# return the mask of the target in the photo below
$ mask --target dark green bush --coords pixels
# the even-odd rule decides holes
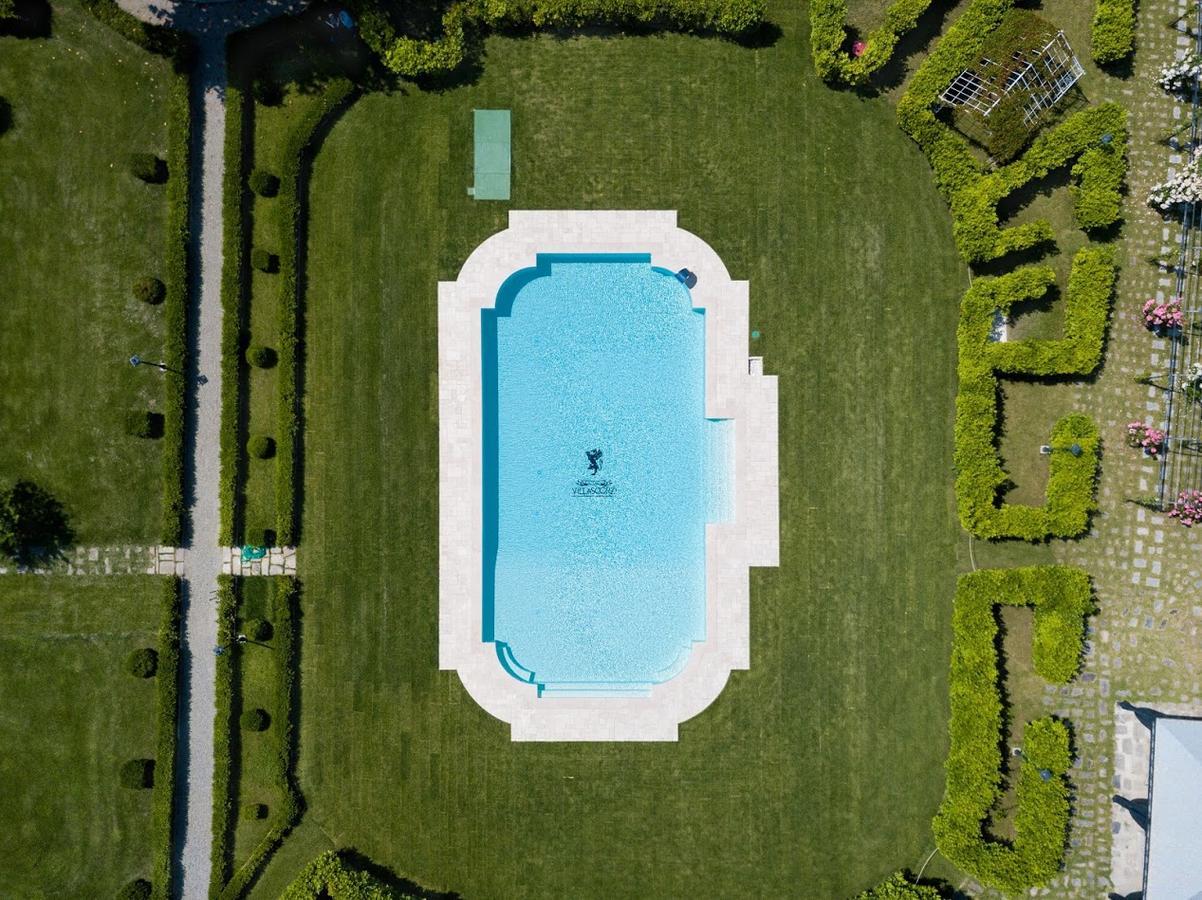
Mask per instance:
[[[273,631],[271,623],[261,618],[255,618],[247,621],[244,626],[244,632],[251,640],[260,641],[264,641],[268,640],[272,637]]]
[[[281,87],[274,79],[267,77],[259,77],[254,80],[253,91],[256,102],[265,106],[277,106],[283,101],[283,92]]]
[[[268,251],[262,248],[254,248],[251,253],[251,263],[254,268],[266,273],[276,273],[279,269],[279,257],[275,254]]]
[[[257,194],[264,197],[273,197],[277,195],[280,185],[280,179],[275,175],[265,170],[255,168],[250,174],[248,180],[249,187]]]
[[[942,895],[938,889],[927,885],[915,884],[904,872],[896,872],[885,881],[868,891],[861,893],[855,900],[940,900]]]
[[[1102,65],[1119,62],[1127,58],[1134,49],[1135,15],[1135,0],[1096,0],[1095,14],[1092,22],[1091,41],[1091,50],[1094,61]]]
[[[252,527],[247,529],[245,538],[248,545],[262,547],[271,547],[276,546],[276,533],[274,529],[258,527]]]
[[[152,276],[145,276],[135,281],[133,287],[133,295],[135,299],[148,304],[157,305],[164,301],[166,293],[166,287],[162,281]]]
[[[269,809],[267,805],[262,803],[250,803],[243,806],[241,814],[244,819],[251,820],[262,820],[268,818]]]
[[[811,30],[810,40],[813,60],[818,75],[825,81],[859,85],[867,83],[871,76],[890,61],[900,35],[914,28],[922,14],[930,7],[931,0],[895,0],[886,8],[884,22],[865,37],[863,53],[858,57],[850,55],[843,49],[848,39],[846,0],[811,0],[809,7]]]
[[[256,345],[248,348],[246,352],[246,359],[249,364],[257,368],[271,368],[277,363],[277,355],[274,349],[264,346]]]
[[[274,456],[276,447],[274,439],[265,435],[254,435],[249,439],[247,447],[248,451],[252,457],[259,459],[267,459]]]
[[[153,154],[140,152],[131,154],[129,158],[129,170],[132,175],[141,180],[148,183],[158,184],[167,181],[168,169],[166,162]]]
[[[16,15],[15,0],[0,0],[0,20],[14,17]]]
[[[164,432],[164,419],[163,414],[146,410],[135,410],[127,412],[125,420],[125,431],[129,436],[147,439],[156,439],[162,437]]]
[[[1069,821],[1069,786],[1066,775],[1071,763],[1069,732],[1063,722],[1045,716],[1027,724],[1024,735],[1025,759],[1020,767],[1014,824],[1016,836],[1011,845],[986,840],[983,826],[1003,790],[1003,701],[999,686],[997,605],[1034,607],[1035,633],[1034,664],[1037,674],[1059,685],[1072,678],[1081,662],[1086,618],[1093,609],[1088,576],[1081,570],[1061,565],[1001,570],[982,570],[960,576],[954,603],[952,660],[949,682],[951,709],[945,795],[932,826],[938,848],[950,862],[986,885],[1016,895],[1047,882],[1058,871],[1064,852]],[[1053,775],[1045,782],[1039,773],[1045,768]]]
[[[117,900],[149,900],[152,892],[152,887],[149,881],[140,878],[132,881],[119,890],[115,896]]]
[[[957,502],[962,526],[976,536],[987,539],[1018,538],[1035,541],[1052,536],[1072,538],[1086,531],[1094,504],[1094,489],[1100,448],[1097,431],[1091,420],[1080,414],[1065,416],[1054,425],[1046,503],[1040,507],[997,503],[999,493],[1008,480],[997,456],[996,438],[999,413],[997,373],[1037,376],[1084,375],[1093,371],[1100,362],[1115,279],[1113,256],[1110,248],[1093,246],[1080,250],[1073,261],[1066,301],[1064,339],[991,342],[989,336],[996,310],[1005,316],[1016,302],[1042,297],[1056,280],[1051,268],[1039,266],[1024,267],[997,278],[977,277],[962,301],[958,331],[959,379],[954,430]],[[1077,444],[1079,456],[1069,451]]]
[[[139,678],[149,678],[156,674],[158,663],[158,652],[152,648],[140,648],[130,653],[126,660],[126,670],[132,675]]]
[[[124,787],[132,789],[148,789],[153,787],[155,762],[149,759],[132,759],[122,764],[120,768],[120,782]]]
[[[56,557],[74,541],[74,532],[65,509],[56,497],[36,483],[28,480],[19,480],[10,487],[0,489],[0,553],[21,565],[43,559]]]
[[[240,727],[245,731],[261,732],[266,730],[270,722],[270,718],[267,712],[260,708],[254,708],[243,711],[240,720]]]

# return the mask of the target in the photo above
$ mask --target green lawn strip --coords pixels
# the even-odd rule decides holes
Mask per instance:
[[[163,864],[170,835],[171,754],[175,724],[170,596],[161,601],[172,580],[148,577],[8,576],[0,578],[0,695],[3,699],[3,726],[0,730],[0,808],[8,825],[0,834],[0,851],[5,861],[5,893],[11,896],[109,897],[135,877],[152,881],[157,896],[166,896]],[[156,760],[154,791],[121,786],[118,770],[128,759]],[[149,679],[132,676],[126,667],[131,652],[146,647],[158,649],[158,673]]]
[[[1086,619],[1093,609],[1089,577],[1079,569],[1061,566],[982,570],[961,576],[956,593],[950,683],[951,694],[950,747],[946,764],[947,782],[945,797],[932,826],[940,851],[946,858],[984,884],[1014,894],[1044,884],[1059,870],[1067,841],[1070,789],[1066,775],[1071,763],[1070,734],[1065,722],[1046,716],[1025,725],[1024,758],[1019,772],[1013,843],[990,841],[984,835],[984,824],[1002,792],[1004,760],[999,748],[1003,735],[1004,708],[999,682],[996,608],[1001,605],[1030,606],[1034,609],[1033,665],[1038,674],[1052,683],[1065,684],[1074,677],[1081,663]]]
[[[276,848],[299,818],[302,803],[292,777],[298,601],[296,580],[282,577],[255,578],[224,581],[220,591],[219,642],[228,649],[219,659],[217,761],[214,791],[214,845],[210,896],[234,899],[244,895]],[[236,636],[253,631],[251,624],[255,619],[270,622],[271,636],[239,644]],[[246,726],[242,718],[256,710],[265,710],[269,721],[266,729],[260,732]],[[259,805],[265,807],[265,816],[258,816]]]
[[[310,821],[398,874],[467,896],[503,895],[518,883],[533,895],[594,897],[737,893],[753,883],[766,894],[789,894],[803,878],[817,896],[851,896],[931,852],[929,824],[940,796],[952,579],[962,547],[950,485],[956,302],[967,281],[950,239],[950,220],[922,157],[897,129],[888,103],[831,91],[796,72],[805,55],[805,8],[779,2],[769,12],[784,34],[762,50],[680,36],[493,39],[478,83],[448,91],[365,95],[335,125],[316,161],[310,195],[306,321],[305,606],[300,777]],[[670,745],[523,745],[475,705],[453,674],[437,671],[437,425],[436,282],[452,278],[474,247],[504,226],[507,206],[470,200],[472,108],[514,110],[514,207],[679,209],[681,224],[710,242],[736,277],[751,281],[753,352],[781,379],[782,567],[752,574],[752,670],[733,674],[722,696]],[[296,873],[271,864],[251,896],[275,896]],[[279,853],[303,864],[314,855],[289,850],[293,839],[326,850],[317,832],[302,823]]]
[[[0,291],[0,429],[6,436],[0,451],[0,479],[31,478],[63,502],[81,545],[127,542],[153,543],[161,537],[162,486],[154,474],[165,448],[161,442],[131,437],[124,433],[125,413],[135,410],[169,411],[168,377],[149,367],[132,368],[127,361],[131,353],[159,361],[174,323],[170,310],[140,302],[130,294],[134,281],[147,274],[167,281],[169,269],[162,252],[173,215],[168,206],[170,186],[141,183],[128,171],[131,152],[163,154],[169,143],[174,76],[168,62],[133,45],[73,3],[53,5],[53,30],[49,39],[0,38],[0,83],[12,113],[12,126],[0,140],[0,170],[5,172],[0,258],[10,261]]]

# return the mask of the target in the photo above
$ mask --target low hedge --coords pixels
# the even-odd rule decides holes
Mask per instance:
[[[1134,50],[1135,18],[1135,0],[1096,0],[1095,14],[1092,22],[1091,37],[1091,52],[1093,58],[1100,66],[1124,61]]]
[[[156,682],[157,701],[156,756],[155,786],[152,797],[152,827],[153,831],[152,870],[153,896],[158,900],[171,898],[172,830],[176,775],[176,761],[179,714],[181,584],[179,577],[169,576],[164,579],[158,640],[158,652]]]
[[[976,279],[963,299],[957,336],[959,387],[954,428],[957,503],[962,527],[980,538],[1019,538],[1036,541],[1052,536],[1070,538],[1085,532],[1094,507],[1094,490],[1100,446],[1096,427],[1089,418],[1075,413],[1059,420],[1054,427],[1046,503],[1037,507],[1012,504],[997,505],[998,493],[1008,480],[997,456],[996,439],[999,414],[997,374],[1039,376],[1084,375],[1094,371],[1101,359],[1116,273],[1111,248],[1094,246],[1081,249],[1073,260],[1066,299],[1064,339],[990,342],[995,310],[1005,316],[1016,302],[1043,297],[1056,280],[1052,270],[1044,266],[1024,267],[1002,276]],[[1068,448],[1079,444],[1081,454],[1075,457]]]
[[[299,587],[295,578],[274,575],[270,614],[275,626],[274,652],[278,654],[279,670],[284,675],[276,684],[276,694],[270,705],[275,712],[273,729],[278,735],[277,752],[270,775],[281,801],[271,808],[268,830],[246,859],[220,888],[218,895],[225,900],[241,897],[275,851],[299,820],[303,809],[303,801],[295,781],[296,739],[294,724],[297,712],[299,617]],[[214,872],[217,866],[216,848],[214,854]]]
[[[156,674],[158,665],[158,652],[152,648],[140,648],[131,652],[126,658],[125,667],[126,672],[136,678],[143,679],[152,677]]]
[[[214,762],[212,792],[212,839],[209,897],[218,898],[230,872],[235,822],[232,815],[234,800],[231,793],[231,777],[235,747],[232,741],[239,712],[234,684],[235,672],[237,601],[234,577],[221,574],[218,584],[218,623],[217,642],[225,651],[216,657],[214,740]]]
[[[294,545],[297,535],[296,504],[296,484],[301,426],[300,401],[297,388],[301,329],[299,292],[304,199],[301,195],[302,170],[308,163],[312,141],[328,117],[337,113],[356,93],[356,86],[348,79],[334,79],[325,89],[319,102],[309,107],[285,140],[280,157],[282,161],[278,199],[281,231],[279,263],[281,286],[278,308],[279,312],[277,447],[276,486],[277,540],[280,546]]]
[[[374,875],[356,866],[345,851],[327,851],[312,861],[281,894],[280,900],[356,900],[417,900],[418,895],[399,891]]]
[[[863,892],[857,896],[856,900],[940,900],[942,895],[938,889],[929,885],[915,884],[902,872],[896,872],[885,881],[870,890]]]
[[[1046,883],[1059,870],[1067,841],[1070,787],[1066,775],[1071,763],[1070,736],[1065,723],[1046,716],[1027,724],[1024,736],[1025,759],[1020,766],[1014,824],[1016,836],[1012,844],[986,840],[983,827],[1003,789],[1004,706],[999,682],[997,606],[1031,606],[1034,610],[1034,668],[1043,678],[1060,685],[1072,679],[1080,665],[1086,620],[1093,608],[1088,576],[1079,569],[1060,565],[999,570],[980,570],[959,577],[953,611],[953,642],[949,684],[951,708],[945,794],[932,826],[938,848],[949,861],[984,884],[1015,895]],[[1040,770],[1050,770],[1052,777],[1044,782]]]
[[[867,83],[871,76],[886,65],[892,56],[900,35],[914,28],[922,14],[930,7],[931,0],[895,0],[886,9],[884,22],[865,37],[863,53],[857,57],[848,55],[843,49],[847,39],[847,0],[811,0],[810,7],[811,42],[812,58],[818,75],[825,81],[861,85]]]
[[[162,56],[173,58],[180,69],[188,68],[194,56],[194,45],[190,35],[165,27],[146,23],[121,9],[114,0],[80,0],[83,7],[99,20],[119,34],[150,52]]]
[[[222,323],[220,469],[219,495],[220,511],[219,539],[222,546],[230,546],[242,540],[238,488],[244,477],[243,445],[245,440],[242,425],[239,387],[246,370],[242,367],[246,312],[246,259],[248,240],[244,225],[245,195],[243,176],[245,132],[248,127],[245,94],[236,71],[232,71],[226,90],[226,127],[224,139],[225,176],[223,186],[223,264],[221,276]]]
[[[459,0],[448,7],[442,17],[442,36],[433,40],[421,40],[398,35],[386,12],[380,10],[378,0],[358,0],[354,5],[359,12],[361,36],[391,71],[408,78],[446,74],[460,67],[477,50],[482,32],[489,29],[562,29],[588,26],[635,27],[664,27],[682,31],[737,36],[751,33],[765,21],[765,0]]]

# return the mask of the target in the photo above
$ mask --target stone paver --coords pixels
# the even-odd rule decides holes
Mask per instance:
[[[157,545],[117,545],[101,547],[72,547],[62,558],[44,563],[34,569],[24,570],[14,566],[0,565],[0,575],[13,574],[23,571],[30,575],[182,575],[186,551],[181,548]]]
[[[246,576],[295,575],[297,566],[297,550],[293,547],[277,547],[269,548],[266,557],[257,560],[243,561],[240,547],[222,547],[222,573],[231,575]]]

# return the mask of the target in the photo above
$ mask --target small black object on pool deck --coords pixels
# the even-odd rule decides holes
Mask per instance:
[[[686,268],[682,268],[674,276],[690,290],[695,287],[697,283],[697,276],[690,270]]]

